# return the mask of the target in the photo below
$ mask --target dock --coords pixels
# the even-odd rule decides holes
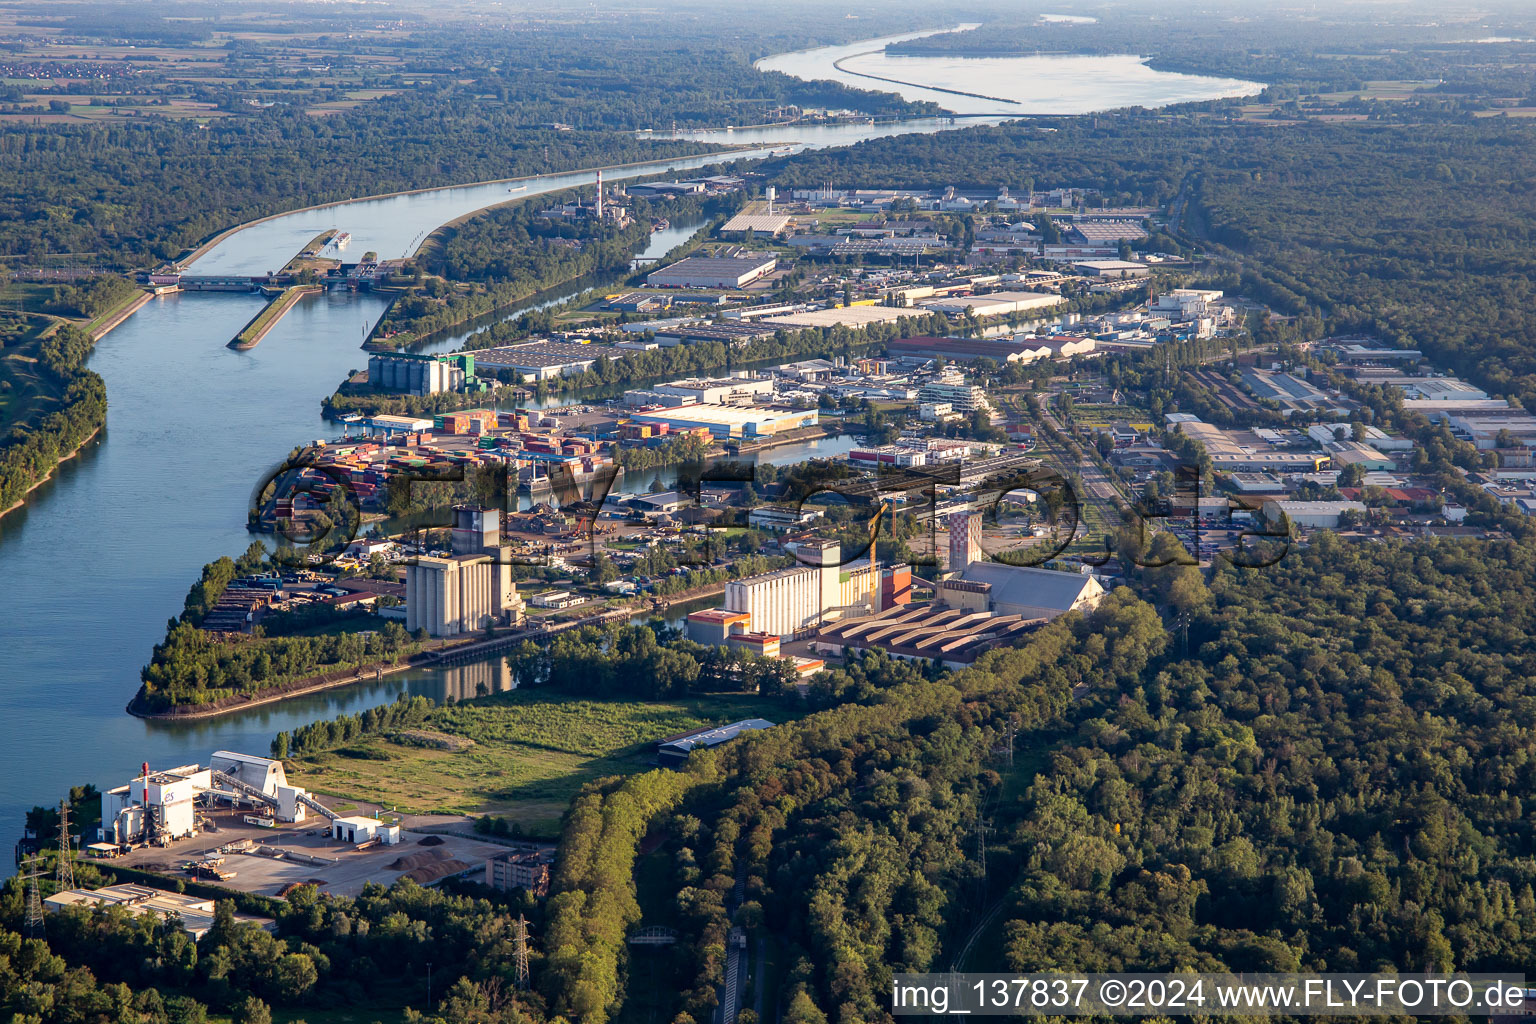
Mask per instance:
[[[228,343],[228,347],[241,351],[253,349],[277,323],[304,295],[320,293],[323,289],[318,284],[295,285],[283,289]]]

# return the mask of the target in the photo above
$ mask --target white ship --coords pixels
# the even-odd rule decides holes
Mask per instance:
[[[339,232],[332,240],[332,244],[337,251],[345,250],[350,241],[351,237],[349,233],[345,232]]]

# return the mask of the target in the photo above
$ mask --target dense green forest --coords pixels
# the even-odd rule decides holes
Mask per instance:
[[[73,453],[105,424],[107,403],[104,384],[99,375],[83,366],[92,344],[88,333],[66,324],[38,343],[38,364],[61,396],[58,407],[35,422],[16,424],[0,441],[0,513],[21,500],[24,494],[53,471],[60,461]]]
[[[214,104],[225,115],[207,121],[157,119],[55,124],[8,123],[0,138],[0,260],[32,262],[57,254],[121,269],[168,258],[224,228],[274,212],[371,194],[699,153],[712,146],[635,135],[635,129],[752,123],[781,105],[851,107],[873,114],[931,113],[933,109],[884,94],[756,72],[752,59],[818,40],[762,13],[748,16],[758,29],[753,49],[741,42],[742,16],[697,4],[664,19],[594,20],[576,32],[569,23],[528,24],[412,20],[409,33],[372,38],[377,18],[360,14],[357,39],[328,35],[311,44],[331,53],[346,88],[327,88],[282,49],[245,39],[217,46],[182,38],[194,60],[158,88],[153,62],[131,62],[136,84],[153,95]],[[138,24],[144,33],[185,31],[185,22],[135,10],[132,4],[103,4],[103,25]],[[95,35],[89,16],[50,17],[42,8],[36,25]],[[312,116],[309,105],[345,97],[349,88],[367,91],[366,101]],[[223,26],[215,16],[192,34],[241,31],[238,17]],[[401,62],[393,73],[362,70],[384,53]],[[837,25],[833,35],[853,39],[851,26]]]

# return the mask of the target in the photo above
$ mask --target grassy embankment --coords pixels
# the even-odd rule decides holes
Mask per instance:
[[[229,347],[241,350],[253,348],[290,309],[306,294],[318,293],[322,290],[319,285],[292,285],[277,296],[244,327],[229,343]]]
[[[419,730],[473,742],[455,751],[368,737],[341,749],[290,760],[289,771],[298,784],[327,795],[382,804],[409,813],[487,813],[512,819],[528,834],[553,837],[571,800],[585,784],[600,777],[644,770],[653,756],[655,741],[682,732],[759,716],[778,723],[794,716],[792,705],[751,695],[727,694],[646,702],[580,697],[536,688],[509,692],[437,709]]]

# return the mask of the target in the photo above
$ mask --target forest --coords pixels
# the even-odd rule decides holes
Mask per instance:
[[[38,344],[38,364],[60,396],[57,407],[34,422],[16,423],[0,441],[0,513],[10,508],[105,425],[107,402],[104,383],[99,375],[83,366],[92,344],[89,334],[71,325],[62,325]]]

